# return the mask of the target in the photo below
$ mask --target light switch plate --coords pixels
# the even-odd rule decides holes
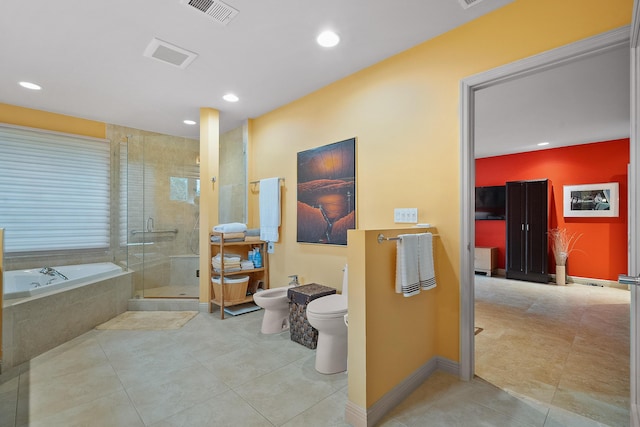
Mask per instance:
[[[418,208],[394,208],[394,223],[418,223]]]

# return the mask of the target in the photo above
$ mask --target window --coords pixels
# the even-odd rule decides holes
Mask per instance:
[[[109,141],[4,125],[0,125],[0,227],[5,229],[5,252],[12,253],[108,248],[110,239],[110,146]]]

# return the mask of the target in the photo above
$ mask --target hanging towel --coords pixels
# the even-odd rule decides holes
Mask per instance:
[[[397,242],[396,265],[396,293],[401,293],[406,297],[414,296],[420,293],[419,265],[418,264],[418,238],[416,234],[405,234],[397,236],[400,238]]]
[[[279,239],[278,229],[280,225],[280,190],[279,177],[260,180],[259,206],[260,224],[260,239],[264,241],[273,242],[277,242]]]
[[[422,290],[428,290],[436,287],[433,253],[433,235],[430,233],[421,233],[417,235],[418,239],[418,253],[419,257],[418,262],[419,276],[420,286]]]

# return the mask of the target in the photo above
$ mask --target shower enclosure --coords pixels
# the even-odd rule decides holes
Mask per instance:
[[[195,140],[128,129],[129,133],[120,137],[120,239],[122,243],[126,242],[128,266],[133,272],[135,298],[199,298],[198,260],[199,206],[200,185],[199,174],[199,141]]]

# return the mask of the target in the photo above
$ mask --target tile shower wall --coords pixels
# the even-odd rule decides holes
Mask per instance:
[[[247,223],[247,175],[246,152],[247,126],[245,125],[230,131],[220,136],[219,170],[220,175],[219,180],[220,185],[219,208],[219,219],[220,223],[237,222]]]
[[[117,170],[118,181],[116,194],[127,193],[127,200],[120,196],[114,203],[112,218],[119,218],[120,225],[112,230],[112,239],[118,242],[117,247],[124,249],[117,256],[123,260],[128,260],[128,264],[134,271],[134,287],[139,296],[143,296],[143,289],[169,285],[170,269],[169,257],[176,255],[196,254],[198,249],[199,175],[199,141],[190,139],[159,134],[120,126],[107,125],[107,137],[119,146],[115,155],[126,170]],[[157,231],[177,229],[177,233],[141,233],[150,229]],[[127,240],[130,246],[122,246]]]

